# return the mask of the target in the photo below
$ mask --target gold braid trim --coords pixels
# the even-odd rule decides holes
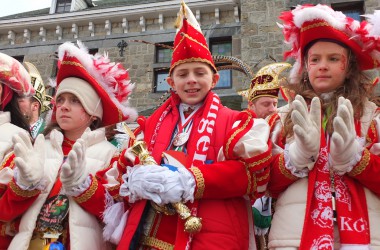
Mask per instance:
[[[298,179],[298,178],[290,173],[285,167],[284,158],[284,154],[281,154],[279,160],[279,168],[282,174],[286,177],[291,180],[295,180]]]
[[[259,182],[269,178],[270,172],[269,170],[265,175],[258,178],[257,177],[257,182]]]
[[[333,27],[326,22],[317,22],[319,23],[314,23],[310,25],[306,26],[302,28],[301,27],[301,32],[303,32],[309,29],[315,28],[323,26],[331,26],[333,29]]]
[[[0,165],[0,170],[2,170],[5,166],[5,165],[9,160],[9,158],[14,154],[12,153],[10,154],[8,154],[7,157],[2,160],[3,163]],[[14,161],[12,161],[10,166],[8,166],[12,169],[13,169],[14,163]]]
[[[83,203],[89,200],[95,193],[98,187],[98,182],[96,178],[94,177],[92,177],[92,181],[93,180],[90,186],[87,191],[86,191],[82,194],[80,196],[74,197],[75,201],[80,204],[81,203]]]
[[[352,176],[356,176],[362,173],[367,167],[369,163],[370,159],[370,153],[366,148],[363,153],[363,156],[359,162],[348,174],[348,175]]]
[[[252,114],[250,112],[246,112],[248,116],[248,118],[243,125],[244,126],[242,126],[233,133],[229,138],[226,144],[225,148],[225,152],[228,152],[232,141],[236,136],[239,133],[247,128],[248,124],[252,119]]]
[[[6,234],[5,235],[6,229],[6,224],[1,224],[0,235],[1,236],[5,236]]]
[[[247,169],[246,173],[247,171],[248,183],[247,190],[247,194],[250,194],[251,192],[251,187],[252,183],[250,170],[249,172]]]
[[[120,184],[117,184],[117,185],[107,188],[108,192],[111,193],[115,193],[114,191],[118,190],[120,188]],[[115,195],[112,195],[112,196],[114,199],[118,199],[120,196],[118,191]]]
[[[257,181],[256,176],[253,172],[252,177],[250,183],[249,183],[252,188],[251,189],[251,193],[250,191],[249,196],[252,198],[250,199],[254,199],[256,198],[255,194],[257,193]]]
[[[9,184],[10,189],[18,196],[21,197],[29,198],[34,196],[39,195],[40,191],[41,190],[24,190],[19,187],[14,181],[13,179]]]
[[[372,121],[370,125],[370,128],[369,128],[375,136],[377,134],[375,121]],[[372,139],[370,137],[368,133],[367,132],[366,139],[369,143],[372,143]]]
[[[146,236],[142,236],[142,238],[140,241],[140,242],[142,245],[151,247],[156,248],[162,250],[172,250],[174,249],[174,245],[168,243],[161,240],[159,240],[155,238]]]
[[[272,153],[270,153],[267,157],[257,161],[250,163],[247,164],[248,169],[249,168],[252,168],[265,162],[270,160],[272,156]]]
[[[205,183],[202,172],[196,167],[192,167],[191,166],[190,171],[192,171],[196,179],[196,182],[197,188],[196,192],[194,196],[195,199],[201,199],[203,196],[205,188]]]

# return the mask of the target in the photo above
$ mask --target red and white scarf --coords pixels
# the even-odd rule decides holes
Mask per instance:
[[[191,136],[195,138],[193,143],[187,145],[187,151],[189,154],[187,158],[186,167],[197,166],[204,164],[206,160],[210,144],[212,140],[214,131],[215,131],[216,121],[221,103],[219,98],[215,93],[211,92],[205,98],[203,106],[202,117],[199,123],[192,126],[198,126],[192,129],[192,133]],[[160,107],[161,113],[157,120],[150,122],[155,122],[156,126],[148,145],[150,146],[148,148],[151,153],[153,148],[159,131],[163,121],[168,113],[171,111],[173,105],[169,100]],[[176,248],[180,249],[184,249],[189,247],[193,236],[184,232],[184,222],[178,217],[179,222],[177,228],[177,233]],[[196,200],[192,203],[187,205],[191,208],[191,212],[193,216],[197,215],[198,200]],[[172,98],[176,98],[178,96],[172,96]]]
[[[334,221],[332,200],[332,184],[330,176],[330,167],[328,161],[328,155],[329,149],[322,129],[321,134],[321,147],[318,159],[314,166],[313,170],[309,172],[307,200],[307,204],[303,229],[300,246],[300,249],[334,249]],[[333,176],[335,188],[335,196],[337,216],[335,223],[338,227],[341,245],[355,245],[361,249],[370,244],[369,226],[368,213],[365,195],[363,187],[357,182],[346,175],[341,176],[334,174]]]

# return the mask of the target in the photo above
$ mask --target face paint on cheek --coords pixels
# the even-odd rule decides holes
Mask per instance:
[[[341,58],[341,64],[340,69],[343,71],[345,71],[347,67],[348,61],[346,56],[344,55],[342,55]]]

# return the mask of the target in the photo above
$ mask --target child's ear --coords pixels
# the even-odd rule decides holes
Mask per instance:
[[[211,88],[214,88],[218,82],[220,78],[220,75],[218,73],[214,73],[216,74],[213,74],[212,84]]]
[[[169,75],[166,80],[167,82],[173,90],[175,90],[175,86],[174,81]]]

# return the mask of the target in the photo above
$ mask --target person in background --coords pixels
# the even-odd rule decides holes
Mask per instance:
[[[277,111],[277,107],[280,90],[280,85],[284,78],[279,78],[282,72],[291,67],[291,64],[282,62],[280,63],[272,63],[265,66],[260,69],[252,80],[249,89],[238,93],[248,99],[248,109],[254,111],[258,118],[268,119],[271,126],[271,133],[273,128],[274,120],[279,118]],[[252,207],[254,218],[254,224],[257,247],[259,249],[267,249],[267,237],[271,222],[272,212],[272,198],[266,195],[255,201]]]
[[[42,116],[43,113],[51,109],[52,106],[51,101],[52,97],[46,94],[45,86],[39,73],[35,66],[32,63],[26,62],[23,63],[29,73],[31,77],[31,82],[35,91],[35,95],[31,97],[20,97],[17,99],[20,110],[26,119],[29,123],[32,136],[34,138],[44,130],[46,124],[44,119]]]
[[[134,120],[137,115],[136,111],[126,106],[128,97],[134,87],[130,82],[128,72],[121,66],[98,54],[94,56],[89,54],[87,48],[79,41],[78,47],[68,41],[58,47],[59,65],[57,76],[57,91],[55,97],[52,119],[42,134],[38,135],[33,145],[26,132],[14,136],[14,160],[9,166],[13,171],[6,190],[0,199],[0,221],[17,223],[13,229],[14,236],[7,250],[48,249],[60,249],[75,250],[92,249],[105,250],[110,248],[102,238],[102,214],[106,206],[113,199],[105,192],[102,179],[97,177],[97,173],[107,169],[118,157],[118,150],[106,140],[104,128],[98,128],[122,121]]]
[[[248,108],[253,111],[254,111],[257,117],[265,119],[268,116],[277,112],[278,97],[279,97],[281,79],[279,79],[279,75],[286,69],[292,66],[288,63],[280,62],[282,63],[272,63],[265,66],[260,69],[252,80],[249,89],[244,91],[238,92],[242,95],[248,100]]]
[[[379,111],[376,105],[369,101],[365,86],[366,78],[362,71],[380,66],[379,39],[370,35],[374,27],[364,21],[360,23],[325,5],[317,5],[300,5],[290,11],[283,12],[280,17],[283,22],[282,26],[285,39],[292,47],[284,56],[293,57],[296,61],[288,78],[295,95],[290,104],[279,109],[281,121],[276,124],[274,131],[284,131],[284,147],[280,153],[274,156],[268,190],[271,196],[277,199],[269,237],[269,249],[380,249],[380,217],[378,212],[380,191],[379,180],[380,164],[379,149]],[[272,142],[277,142],[275,137]],[[271,135],[279,135],[280,132]]]
[[[269,174],[267,166],[270,160],[269,127],[263,119],[254,119],[254,113],[248,111],[240,113],[223,106],[219,98],[211,89],[217,84],[219,77],[205,39],[195,18],[190,9],[182,2],[177,24],[178,30],[175,38],[173,56],[167,81],[172,88],[171,96],[147,119],[142,117],[138,119],[139,127],[135,132],[138,139],[143,140],[156,163],[144,164],[144,158],[137,158],[132,155],[134,144],[121,154],[119,171],[113,170],[116,180],[122,175],[123,182],[120,188],[120,195],[124,200],[128,217],[123,228],[117,249],[186,249],[244,249],[255,248],[250,200],[263,195]],[[179,203],[188,207],[191,217],[202,218],[201,226],[192,231],[186,227],[187,218],[181,219],[178,213],[170,210]],[[163,166],[163,158],[169,160]],[[243,143],[250,139],[253,144]]]
[[[30,76],[22,64],[15,59],[5,54],[0,53],[0,162],[7,162],[11,161],[11,155],[14,145],[12,141],[12,136],[20,132],[28,129],[27,123],[21,113],[17,105],[15,105],[16,96],[30,96],[34,94],[34,89],[30,82]],[[12,238],[10,231],[14,224],[0,221],[0,249],[3,250],[7,249]],[[12,177],[12,170],[1,163],[0,168],[0,198],[6,190],[8,183]]]

